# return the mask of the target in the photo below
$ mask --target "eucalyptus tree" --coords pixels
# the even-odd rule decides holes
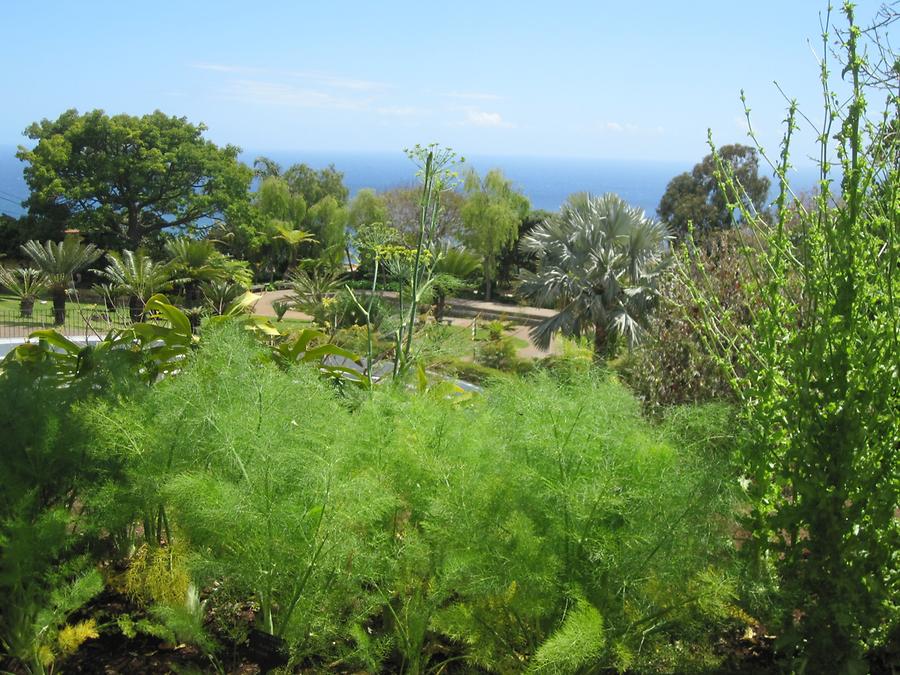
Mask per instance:
[[[95,262],[102,253],[92,244],[83,244],[77,237],[69,236],[59,242],[47,241],[43,244],[34,240],[29,240],[21,248],[24,253],[44,276],[53,301],[54,323],[59,326],[65,323],[67,291],[73,283],[75,274]]]
[[[121,254],[113,252],[107,253],[108,264],[105,268],[96,271],[108,281],[114,294],[128,296],[131,321],[139,321],[143,318],[145,303],[155,294],[170,290],[174,283],[172,266],[155,261],[142,251],[123,250]]]
[[[666,251],[670,234],[663,224],[647,217],[642,210],[631,206],[614,193],[597,197],[582,193],[571,196],[558,215],[537,226],[521,241],[523,252],[535,254],[539,264],[537,272],[523,271],[520,289],[523,295],[542,306],[553,305],[559,312],[531,329],[531,338],[538,347],[547,349],[554,333],[579,336],[593,330],[594,355],[598,359],[611,353],[620,337],[626,338],[631,346],[637,342],[646,319],[657,298],[656,282],[668,258]]]
[[[679,238],[687,235],[690,223],[697,235],[705,235],[713,231],[729,228],[743,217],[742,213],[762,213],[765,208],[771,183],[767,177],[759,175],[759,157],[755,148],[739,144],[720,147],[716,158],[713,154],[708,155],[689,172],[682,173],[670,181],[657,209],[658,215]],[[721,175],[716,160],[725,164],[742,186],[742,193],[738,197],[743,208],[735,210],[734,203],[720,186]]]
[[[500,170],[495,169],[488,172],[482,180],[473,169],[467,173],[464,183],[464,189],[467,199],[461,213],[463,225],[462,238],[467,245],[482,256],[482,270],[485,286],[485,299],[491,300],[492,283],[495,278],[498,258],[504,248],[516,241],[520,223],[527,214],[530,206],[526,197],[514,190],[511,181],[505,178]]]

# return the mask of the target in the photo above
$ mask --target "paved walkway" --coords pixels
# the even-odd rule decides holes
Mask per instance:
[[[538,321],[553,315],[552,310],[523,306],[516,306],[463,299],[451,298],[447,303],[458,309],[465,308],[467,314],[472,313],[467,317],[447,317],[452,325],[470,328],[475,315],[492,316],[505,315],[512,322],[517,323],[516,319],[522,315]],[[561,351],[556,338],[551,342],[550,350],[546,352],[539,349],[532,344],[529,337],[529,326],[517,325],[506,334],[528,342],[528,346],[518,349],[518,357],[531,359],[542,358]],[[277,290],[259,293],[260,298],[254,309],[254,313],[271,317],[277,316],[272,304],[278,301],[286,301],[291,294],[290,290]],[[311,321],[312,317],[302,312],[290,310],[285,314],[283,318]],[[484,319],[485,323],[490,319]]]

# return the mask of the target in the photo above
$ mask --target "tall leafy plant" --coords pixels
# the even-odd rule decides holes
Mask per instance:
[[[424,147],[417,145],[405,152],[418,168],[417,175],[422,182],[419,205],[419,216],[415,247],[408,276],[409,292],[409,306],[404,308],[401,301],[401,321],[396,338],[397,351],[395,361],[395,375],[405,372],[409,364],[419,304],[430,278],[430,249],[437,240],[443,193],[452,190],[457,182],[457,174],[454,170],[455,165],[465,160],[448,148],[441,148],[434,143]]]
[[[866,114],[880,90],[866,86],[866,73],[878,63],[869,63],[851,2],[843,6],[849,27],[838,33],[843,77],[850,86],[850,100],[842,106],[830,85],[830,16],[824,23],[821,71],[825,114],[819,132],[819,192],[809,208],[801,207],[793,228],[788,228],[790,148],[798,117],[796,103],[791,103],[776,173],[780,188],[772,223],[745,211],[744,218],[765,246],[763,263],[756,267],[755,290],[762,300],[751,316],[756,339],[739,354],[731,353],[718,322],[716,306],[700,283],[692,285],[703,310],[707,348],[719,356],[744,407],[748,429],[743,451],[752,509],[743,525],[751,537],[745,549],[756,562],[772,571],[779,585],[781,647],[807,672],[861,672],[864,654],[898,635],[900,587],[900,523],[896,511],[900,496],[900,378],[898,374],[900,315],[896,294],[900,281],[900,208],[900,179],[892,134],[883,133],[900,114],[900,101],[896,94],[900,71],[896,54],[881,52],[885,65],[881,80],[889,84],[885,107],[873,121]],[[726,164],[720,160],[718,177],[734,208],[743,208],[743,190]],[[833,166],[841,170],[840,191],[833,191]]]

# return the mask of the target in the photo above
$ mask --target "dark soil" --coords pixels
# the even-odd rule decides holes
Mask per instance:
[[[107,590],[72,617],[72,621],[93,617],[101,627],[99,638],[86,641],[74,655],[56,662],[54,673],[144,675],[170,673],[185,674],[225,672],[229,675],[260,675],[287,663],[287,654],[281,650],[278,639],[250,628],[247,640],[238,645],[217,633],[210,624],[206,627],[220,647],[215,658],[207,656],[194,646],[169,644],[159,638],[140,633],[130,639],[118,629],[114,619],[126,613],[136,619],[143,616],[142,610],[122,594]],[[717,672],[749,675],[782,672],[775,646],[775,638],[759,630],[750,637],[737,634],[724,638],[718,650],[726,659]],[[879,675],[900,673],[900,645],[868,655],[869,672]],[[294,671],[305,674],[322,673],[367,674],[345,670],[338,664],[309,664]],[[18,675],[29,675],[24,664],[0,658],[0,672]],[[470,672],[461,660],[445,672],[450,673]]]

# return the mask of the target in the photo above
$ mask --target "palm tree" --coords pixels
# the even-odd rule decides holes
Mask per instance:
[[[142,320],[145,302],[154,294],[168,290],[173,286],[172,271],[170,266],[153,260],[141,251],[135,252],[124,249],[120,255],[110,251],[107,255],[109,262],[105,269],[95,271],[109,281],[116,295],[128,295],[131,320],[137,322]]]
[[[202,303],[202,296],[200,286],[202,282],[219,281],[227,279],[229,275],[224,262],[225,257],[217,251],[213,242],[207,239],[200,240],[187,237],[180,237],[166,243],[166,251],[173,269],[183,281],[185,294],[185,306],[189,309],[198,308]]]
[[[33,308],[37,295],[47,288],[46,280],[42,272],[29,268],[20,268],[13,270],[0,266],[0,284],[8,289],[19,301],[20,317],[25,318],[30,318],[33,312]]]
[[[524,272],[520,289],[525,296],[544,306],[554,305],[559,313],[532,328],[531,335],[533,342],[542,349],[548,349],[553,333],[579,336],[593,329],[594,354],[597,359],[612,352],[619,337],[626,337],[630,346],[637,342],[648,314],[656,299],[656,281],[667,260],[666,249],[670,236],[664,224],[646,217],[643,210],[630,206],[614,193],[596,197],[583,193],[571,196],[558,215],[537,226],[522,240],[521,249],[539,259],[539,272]]]
[[[55,325],[61,325],[65,323],[66,295],[67,291],[72,284],[76,273],[94,262],[100,257],[101,253],[94,244],[82,244],[77,237],[70,236],[59,242],[47,241],[43,244],[31,239],[20,248],[31,260],[38,269],[46,278],[53,302]]]
[[[293,268],[296,258],[297,250],[302,243],[319,243],[310,232],[300,229],[292,229],[289,223],[278,220],[273,220],[272,224],[276,233],[274,238],[284,242],[287,248],[287,265],[286,269],[289,271]]]

